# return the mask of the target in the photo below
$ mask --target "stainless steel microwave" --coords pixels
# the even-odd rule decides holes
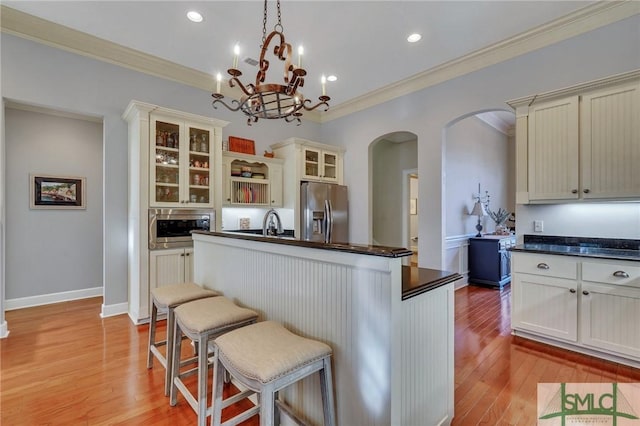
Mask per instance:
[[[193,245],[191,231],[196,230],[209,231],[215,229],[215,214],[214,210],[200,209],[149,209],[149,250],[170,248],[189,247]]]

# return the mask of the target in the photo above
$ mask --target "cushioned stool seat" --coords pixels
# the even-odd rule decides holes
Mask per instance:
[[[165,395],[169,395],[173,341],[174,319],[174,308],[183,303],[208,297],[218,296],[217,292],[202,287],[192,282],[161,286],[151,290],[152,308],[149,331],[149,342],[148,349],[147,368],[153,368],[153,357],[154,355],[165,369]],[[166,340],[158,341],[155,340],[158,317],[158,310],[167,311]],[[165,354],[159,351],[158,347],[167,345]]]
[[[177,402],[177,391],[181,392],[190,405],[198,415],[198,424],[203,426],[210,411],[207,403],[208,345],[210,340],[237,328],[253,323],[257,320],[258,314],[252,310],[240,307],[227,298],[221,296],[210,298],[202,299],[186,303],[175,308],[175,324],[173,354],[173,365],[170,395],[170,403],[173,407]],[[181,361],[180,357],[182,334],[198,343],[198,368],[184,372],[180,371]],[[184,378],[197,372],[198,376],[198,383],[197,400],[191,393],[183,381]],[[214,346],[214,363],[216,358],[216,352]]]
[[[276,402],[278,391],[293,383],[319,371],[320,376],[325,425],[335,425],[335,419],[331,365],[331,348],[324,343],[301,337],[289,331],[279,323],[272,321],[266,321],[235,330],[215,339],[215,345],[218,353],[215,372],[213,395],[213,410],[212,425],[220,425],[222,409],[238,400],[236,396],[222,401],[223,375],[225,369],[238,381],[252,391],[260,394],[260,404],[224,423],[224,425],[236,424],[260,412],[260,425],[279,424],[278,417],[279,413],[275,406],[288,415],[295,417],[291,409],[281,402]]]

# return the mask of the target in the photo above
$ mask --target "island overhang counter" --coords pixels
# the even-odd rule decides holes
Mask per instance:
[[[429,286],[407,286],[408,273],[405,266],[405,289],[404,293],[402,257],[412,254],[408,250],[385,247],[344,244],[330,244],[212,232],[194,232],[194,281],[220,292],[238,304],[256,310],[260,320],[277,320],[297,334],[325,342],[333,348],[333,367],[337,421],[337,425],[433,425],[450,423],[453,416],[454,360],[453,354],[454,320],[454,280],[460,277],[456,274],[436,274],[439,279]],[[313,376],[281,392],[281,398],[315,424],[322,424],[322,408],[318,376]]]

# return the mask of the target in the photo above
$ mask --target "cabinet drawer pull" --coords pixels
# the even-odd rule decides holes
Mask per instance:
[[[183,253],[181,253],[180,256],[183,257],[186,255]]]
[[[586,194],[590,193],[590,190],[589,189],[585,189],[582,191]]]
[[[537,263],[537,268],[540,269],[542,269],[546,270],[550,269],[548,264],[544,263],[539,263],[538,265]]]
[[[186,253],[186,256],[190,256],[190,253]]]
[[[582,294],[586,296],[589,295],[589,292],[585,290],[583,290]]]
[[[571,288],[570,290],[569,288],[570,293],[576,293],[576,289]]]
[[[571,193],[576,194],[578,193],[578,190],[577,189],[573,189],[571,192]]]
[[[629,278],[629,274],[624,271],[618,270],[620,271],[615,271],[613,274],[614,277],[625,278]]]

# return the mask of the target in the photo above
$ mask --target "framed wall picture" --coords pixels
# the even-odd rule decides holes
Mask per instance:
[[[80,177],[58,176],[39,174],[30,174],[30,209],[85,209],[85,184],[86,178]]]

